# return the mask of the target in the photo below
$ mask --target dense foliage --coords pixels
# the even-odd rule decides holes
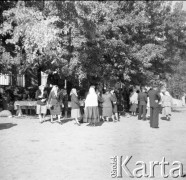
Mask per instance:
[[[172,4],[165,1],[43,1],[20,1],[11,3],[8,1],[2,1],[0,11],[4,21],[1,22],[0,36],[1,40],[0,49],[0,69],[8,71],[12,64],[18,65],[19,70],[24,70],[28,68],[39,68],[44,71],[51,69],[58,69],[61,75],[82,80],[85,78],[91,79],[92,77],[103,82],[120,81],[126,84],[142,85],[149,84],[155,81],[160,83],[162,81],[168,82],[169,87],[174,92],[182,93],[186,86],[185,65],[186,33],[186,12],[182,10],[182,2],[176,3],[172,9]]]

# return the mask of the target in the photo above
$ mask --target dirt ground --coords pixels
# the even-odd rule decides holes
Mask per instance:
[[[147,174],[149,167],[149,161],[161,161],[163,157],[171,164],[165,168],[168,175],[170,168],[176,167],[172,165],[172,161],[179,161],[183,164],[184,174],[186,170],[186,111],[180,112],[173,112],[171,121],[162,120],[160,115],[160,129],[153,129],[149,127],[149,121],[143,121],[137,120],[137,117],[122,117],[120,122],[116,123],[110,122],[106,122],[95,127],[90,127],[85,123],[80,126],[74,125],[74,121],[66,121],[61,124],[56,123],[52,124],[49,121],[42,124],[39,123],[37,118],[30,117],[20,118],[4,118],[0,117],[0,180],[83,180],[106,180],[111,179],[111,156],[123,156],[123,160],[127,156],[132,156],[132,160],[128,163],[128,167],[132,170],[138,166],[134,164],[138,161],[142,161],[146,163],[147,167]],[[155,179],[164,179],[160,173],[160,166],[155,167]],[[123,172],[121,179],[131,179]],[[182,176],[175,179],[185,179]],[[139,179],[149,179],[144,177]]]

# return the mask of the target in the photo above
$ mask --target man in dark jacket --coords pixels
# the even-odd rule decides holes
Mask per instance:
[[[146,91],[145,88],[142,88],[142,93],[141,91],[138,95],[138,99],[139,109],[138,120],[141,120],[142,111],[143,113],[143,120],[146,120],[146,115],[147,101],[147,93],[144,92]]]
[[[148,92],[148,94],[150,101],[150,127],[155,128],[159,128],[159,103],[161,99],[161,97],[157,89],[157,87],[155,84],[152,89]]]
[[[64,110],[65,118],[67,118],[68,110],[68,96],[67,91],[68,90],[64,89],[63,94],[63,100]]]

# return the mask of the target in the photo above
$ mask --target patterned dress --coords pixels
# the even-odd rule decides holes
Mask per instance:
[[[112,95],[109,93],[104,94],[102,95],[103,103],[102,102],[103,108],[103,114],[102,115],[107,117],[111,117],[113,112],[112,107],[112,100],[113,102]]]
[[[56,97],[56,95],[53,91],[51,93],[50,91],[49,97],[49,101],[48,99],[49,104],[51,104],[50,110],[50,114],[53,115],[61,115],[61,111],[60,100],[59,95],[58,93]]]

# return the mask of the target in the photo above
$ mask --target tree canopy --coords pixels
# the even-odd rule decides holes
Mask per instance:
[[[93,76],[107,82],[114,80],[137,85],[143,85],[151,83],[155,81],[176,81],[175,76],[182,77],[183,84],[185,81],[185,76],[182,64],[185,64],[186,32],[186,12],[182,10],[183,4],[180,2],[176,3],[173,8],[171,2],[161,1],[43,1],[31,1],[15,1],[10,5],[10,1],[3,1],[0,8],[3,19],[0,30],[0,63],[1,71],[10,69],[10,64],[18,64],[19,69],[23,70],[27,68],[40,68],[44,71],[57,68],[62,75],[67,77],[72,76],[81,79]],[[169,84],[170,87],[174,85]]]

